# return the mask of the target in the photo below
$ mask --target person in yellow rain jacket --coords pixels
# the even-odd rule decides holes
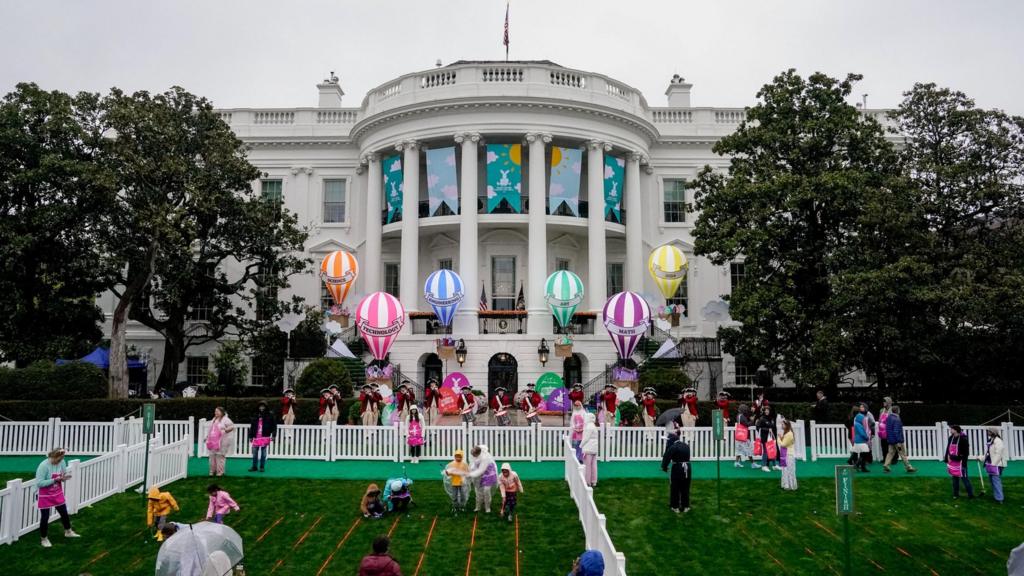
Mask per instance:
[[[168,492],[160,492],[158,486],[154,485],[149,488],[147,504],[147,525],[153,528],[155,520],[157,533],[156,537],[157,541],[162,541],[163,537],[162,530],[172,509],[176,512],[180,510],[179,506],[173,496]]]

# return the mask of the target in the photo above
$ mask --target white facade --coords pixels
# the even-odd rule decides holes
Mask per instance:
[[[464,338],[469,352],[463,368],[451,361],[446,371],[459,370],[485,390],[490,359],[503,352],[515,357],[520,387],[547,371],[562,373],[562,360],[554,357],[542,368],[536,351],[542,337],[552,344],[552,318],[543,299],[545,277],[565,262],[584,282],[587,296],[577,311],[599,313],[608,294],[609,272],[617,281],[615,286],[645,294],[652,307],[666,303],[646,269],[650,250],[668,242],[678,245],[691,261],[685,284],[687,313],[671,331],[673,337],[713,337],[726,316],[705,312],[731,290],[731,271],[693,255],[692,232],[696,214],[689,212],[674,218],[673,191],[707,165],[725,169],[728,162],[710,151],[716,141],[736,128],[744,113],[742,109],[690,108],[690,85],[676,76],[666,90],[669,107],[651,107],[637,90],[600,74],[568,69],[546,62],[459,62],[446,67],[408,74],[379,86],[366,95],[358,107],[342,107],[343,93],[335,78],[321,82],[318,108],[221,110],[220,115],[251,148],[250,161],[266,174],[263,180],[280,181],[283,204],[311,229],[305,252],[317,263],[331,250],[353,251],[360,264],[360,274],[345,304],[352,307],[369,292],[394,287],[393,266],[398,265],[397,294],[409,313],[431,311],[423,296],[424,279],[446,259],[463,278],[468,292],[454,323],[454,338]],[[485,143],[523,143],[523,200],[529,200],[529,210],[519,214],[491,214],[475,209],[486,185]],[[587,167],[581,175],[580,202],[589,206],[588,217],[546,215],[548,178],[546,170],[554,146],[582,148]],[[514,264],[513,297],[523,285],[527,312],[524,334],[496,334],[498,321],[477,319],[481,284],[491,300],[495,295],[493,264]],[[427,194],[424,149],[456,146],[461,214],[426,217]],[[422,333],[423,321],[410,321],[392,349],[391,360],[410,376],[424,382],[424,360],[435,350],[435,335]],[[399,153],[404,159],[405,193],[402,222],[383,224],[381,159]],[[602,166],[606,153],[625,159],[624,224],[604,221]],[[584,383],[617,359],[607,334],[598,321],[592,334],[577,334],[575,352],[581,356]],[[162,339],[134,322],[129,329],[129,342],[151,353],[151,383],[159,369]],[[322,283],[316,269],[292,279],[292,291],[313,305],[320,301]],[[732,385],[736,379],[733,363],[726,357],[718,385]],[[324,205],[328,187],[334,202],[343,187],[343,209],[335,202]],[[204,356],[216,347],[190,349],[189,356]],[[692,191],[684,188],[685,203],[693,203]],[[111,297],[105,296],[104,307],[112,311]],[[182,379],[188,375],[187,363],[181,366]]]

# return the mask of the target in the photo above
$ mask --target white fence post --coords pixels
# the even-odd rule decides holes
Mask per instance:
[[[81,490],[80,460],[73,460],[68,463],[68,473],[71,477],[70,481],[64,486],[66,504],[69,515],[77,513],[79,506]]]
[[[22,521],[21,515],[24,507],[22,500],[24,492],[21,479],[14,479],[7,482],[7,489],[11,490],[10,495],[9,505],[2,510],[2,519],[4,523],[2,531],[6,536],[6,542],[9,543],[18,540],[20,528]]]
[[[326,434],[324,441],[328,443],[327,460],[332,462],[336,460],[337,454],[336,446],[337,444],[336,440],[337,436],[335,429],[336,423],[333,421],[329,421],[327,426],[321,426],[322,430],[321,434]]]
[[[1001,425],[1001,433],[1008,455],[1008,460],[1015,460],[1021,458],[1017,451],[1018,448],[1015,437],[1012,423],[1008,422],[1003,422]]]
[[[208,424],[206,418],[201,418],[198,423],[197,435],[196,436],[199,445],[197,452],[197,457],[204,457],[208,456],[208,450],[205,444],[205,438],[208,433]]]
[[[128,457],[127,450],[127,445],[122,443],[115,448],[117,455],[115,461],[115,480],[119,493],[127,490]]]
[[[117,446],[125,443],[124,433],[124,421],[123,417],[118,417],[113,420],[113,428],[111,436],[112,444],[111,451]]]
[[[47,452],[59,446],[56,445],[60,442],[60,418],[50,418],[49,420],[50,424],[47,439],[46,447]]]
[[[815,420],[811,420],[810,425],[811,435],[810,433],[811,441],[811,461],[817,461],[818,457],[818,442],[816,430],[816,424]]]
[[[944,458],[944,453],[946,445],[946,440],[948,436],[948,428],[946,422],[936,422],[936,445],[937,454],[935,455],[937,460],[942,461]]]
[[[194,439],[194,434],[196,433],[194,416],[189,416],[188,421],[187,435],[189,438]],[[191,457],[195,455],[195,444],[197,443],[193,441],[188,444],[188,456]]]

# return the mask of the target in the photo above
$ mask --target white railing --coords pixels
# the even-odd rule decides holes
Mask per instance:
[[[571,434],[571,427],[546,427],[538,426],[536,431],[537,437],[537,461],[547,461],[560,460],[563,458],[562,447],[563,439]],[[601,433],[599,443],[599,454],[605,454],[604,446],[603,444],[605,435]]]
[[[63,422],[59,419],[55,419],[58,425],[55,435],[55,446],[63,447],[69,454],[82,455],[100,455],[111,451],[118,443],[119,438],[117,432],[119,426],[117,422]]]
[[[122,492],[143,481],[145,443],[132,446],[119,445],[112,451],[87,461],[72,460],[68,462],[68,472],[70,479],[64,484],[65,499],[69,514],[76,514],[80,509]],[[13,479],[0,492],[0,544],[8,544],[37,529],[40,519],[37,503],[38,497],[37,480]],[[173,481],[187,477],[188,463],[188,447],[193,442],[190,434],[171,444],[160,445],[159,437],[153,439],[150,448],[149,477],[146,485],[155,484],[161,486]],[[52,514],[49,521],[54,522],[59,518],[59,514]]]
[[[447,461],[451,460],[455,451],[461,449],[468,456],[469,446],[465,426],[425,426],[424,435],[425,442],[422,448],[421,460],[442,460]],[[404,429],[400,440],[405,446],[403,453],[404,457],[408,457],[408,448]]]
[[[54,418],[44,422],[0,422],[0,455],[34,455],[45,454],[54,447],[53,433],[54,429]]]
[[[942,460],[949,436],[949,425],[944,422],[938,422],[931,426],[903,426],[904,442],[908,458],[919,460]],[[851,448],[848,429],[842,424],[819,424],[811,421],[812,433],[811,457],[813,461],[819,458],[845,458],[849,456]],[[1011,459],[1016,460],[1022,459],[1024,446],[1024,428],[1007,422],[999,425]],[[963,431],[968,437],[972,455],[979,455],[983,453],[987,439],[985,431],[988,426],[963,426]]]
[[[97,456],[109,453],[122,444],[132,446],[144,441],[141,418],[131,418],[127,420],[119,418],[109,422],[86,422],[64,421],[59,418],[52,418],[45,422],[0,422],[0,455],[41,455],[56,447],[62,447],[71,456]],[[164,443],[172,443],[186,436],[192,437],[194,421],[191,417],[187,420],[156,420],[154,434],[162,437]]]
[[[561,446],[565,467],[565,479],[569,485],[570,493],[579,511],[579,518],[584,530],[586,548],[599,551],[605,560],[605,576],[625,576],[625,556],[616,550],[606,528],[606,516],[599,512],[593,498],[593,489],[586,484],[582,465],[576,460],[575,451],[566,437],[562,442]]]

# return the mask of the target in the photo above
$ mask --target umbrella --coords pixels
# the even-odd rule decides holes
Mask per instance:
[[[1009,576],[1020,576],[1024,575],[1024,543],[1023,543],[1012,550],[1007,563],[1007,571]]]
[[[187,525],[180,523],[178,531],[164,542],[158,553],[155,575],[160,576],[225,576],[230,574],[234,566],[241,562],[243,555],[243,547],[241,537],[233,529],[222,524],[206,522]]]
[[[661,413],[655,423],[656,426],[667,426],[669,422],[674,420],[679,417],[683,409],[681,408],[671,408]]]

